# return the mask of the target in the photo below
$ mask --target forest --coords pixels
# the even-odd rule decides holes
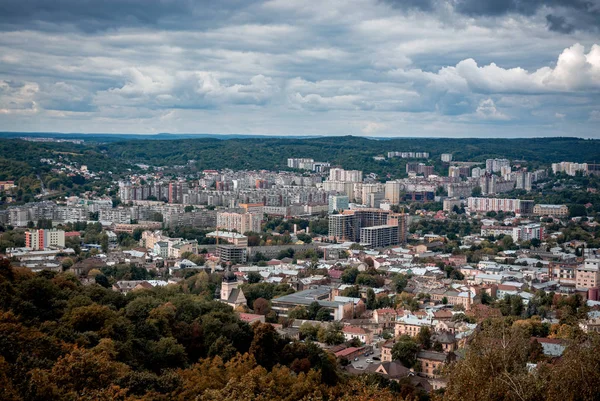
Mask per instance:
[[[346,375],[333,355],[320,347],[306,334],[306,341],[291,340],[280,336],[272,325],[260,323],[250,325],[240,320],[231,308],[212,299],[216,279],[203,272],[190,277],[181,283],[158,289],[135,291],[125,296],[96,284],[83,286],[73,274],[42,272],[35,274],[25,269],[12,267],[7,259],[0,262],[0,387],[3,400],[256,400],[472,400],[597,400],[597,386],[600,381],[600,340],[596,333],[586,334],[565,324],[553,334],[568,344],[563,357],[553,360],[546,358],[533,338],[548,328],[534,317],[524,320],[507,305],[506,317],[484,320],[464,355],[447,368],[448,386],[444,391],[427,394],[413,386],[409,380],[390,381],[376,374],[353,376]],[[576,308],[567,299],[561,309]],[[544,303],[553,302],[552,298],[544,297]],[[321,339],[323,332],[312,336]]]
[[[305,139],[272,137],[219,139],[212,138],[158,140],[124,140],[113,142],[96,142],[93,137],[83,144],[26,142],[18,139],[0,138],[0,165],[5,165],[0,179],[19,179],[43,168],[39,158],[56,156],[61,153],[73,161],[88,165],[90,170],[120,172],[127,168],[135,168],[131,163],[144,163],[160,166],[186,165],[192,159],[198,169],[287,169],[287,157],[309,157],[319,161],[328,161],[335,165],[340,165],[347,169],[357,169],[382,175],[404,173],[405,160],[397,158],[378,161],[372,158],[379,155],[385,156],[388,151],[425,151],[430,153],[430,161],[439,169],[443,168],[439,160],[442,153],[452,153],[455,161],[481,161],[496,157],[524,160],[533,167],[559,161],[594,162],[600,153],[600,141],[571,138],[470,139],[444,138],[420,138],[370,139],[358,137],[346,136],[342,137],[318,137]]]

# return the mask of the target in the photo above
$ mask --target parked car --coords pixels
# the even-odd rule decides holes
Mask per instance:
[[[356,357],[355,356],[354,361],[358,361],[359,359],[360,358]]]
[[[372,363],[374,361],[370,359],[366,359],[367,364],[368,363]]]
[[[380,357],[373,357],[372,359],[375,361],[380,361]]]

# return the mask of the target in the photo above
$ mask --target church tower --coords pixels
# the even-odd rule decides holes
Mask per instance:
[[[239,285],[237,278],[233,273],[229,267],[223,277],[221,288],[220,299],[225,302],[228,302],[229,298],[233,291],[237,289]]]

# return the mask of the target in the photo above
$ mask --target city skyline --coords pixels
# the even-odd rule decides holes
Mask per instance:
[[[350,135],[376,137],[528,137],[571,136],[599,139],[596,126],[600,120],[600,43],[598,36],[600,9],[582,1],[532,1],[525,5],[518,2],[471,1],[357,0],[310,5],[297,1],[226,1],[222,2],[156,1],[61,2],[60,7],[36,1],[20,2],[10,0],[0,4],[0,129],[4,131],[102,133],[187,133],[289,135],[300,136]]]

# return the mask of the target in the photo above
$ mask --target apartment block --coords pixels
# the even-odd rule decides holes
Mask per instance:
[[[350,209],[349,208],[349,197],[344,195],[331,195],[329,198],[328,212],[331,214],[335,211],[341,212],[341,211]]]
[[[360,229],[360,244],[367,244],[373,248],[381,248],[394,245],[398,245],[400,243],[399,236],[400,227],[397,225],[379,225],[381,226],[364,227]]]
[[[51,230],[38,229],[40,230],[30,230],[25,232],[25,237],[26,247],[36,250],[43,250],[48,247],[53,246],[65,247],[65,231],[53,229]]]
[[[533,210],[533,214],[537,216],[545,216],[545,215],[557,217],[564,217],[568,216],[569,212],[568,207],[565,205],[543,204],[536,204]]]
[[[597,288],[600,283],[600,259],[585,259],[583,266],[578,267],[576,270],[576,285],[577,289],[582,289]]]
[[[250,232],[248,231],[256,232],[260,232],[261,226],[262,215],[247,213],[223,212],[219,212],[217,215],[217,227],[231,231],[236,231],[240,233]]]
[[[492,211],[499,212],[497,211],[511,212],[518,214],[529,214],[533,213],[534,201],[532,200],[509,199],[505,198],[494,198],[472,197],[467,198],[467,207],[470,212],[485,213]]]

